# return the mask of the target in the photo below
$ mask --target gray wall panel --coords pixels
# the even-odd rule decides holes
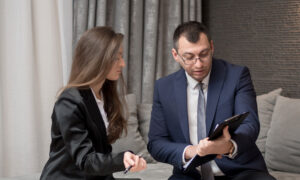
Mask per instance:
[[[215,44],[215,57],[224,59],[236,64],[245,65],[249,67],[251,72],[255,88],[258,95],[269,91],[276,88],[282,87],[284,95],[289,97],[300,98],[300,0],[286,0],[282,1],[276,0],[249,0],[245,1],[229,0],[224,1],[216,0],[203,0],[203,21],[209,28]]]

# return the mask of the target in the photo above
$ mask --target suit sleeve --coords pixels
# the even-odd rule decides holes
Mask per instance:
[[[165,117],[164,116],[164,109],[162,104],[161,101],[159,93],[159,83],[157,82],[155,83],[154,92],[153,105],[152,109],[150,127],[148,137],[149,135],[148,150],[153,157],[158,161],[168,163],[173,165],[180,169],[182,169],[183,164],[182,159],[182,154],[186,146],[190,145],[188,144],[175,142],[170,140],[170,137],[168,133],[168,130]]]
[[[249,70],[245,67],[242,71],[236,91],[235,100],[235,114],[237,114],[249,111],[250,113],[240,126],[235,132],[232,138],[237,144],[238,148],[238,154],[242,153],[248,150],[253,147],[258,136],[259,130],[260,129],[257,112],[256,93],[255,93],[250,74]]]
[[[109,154],[104,154],[96,152],[94,148],[91,140],[88,136],[88,131],[85,124],[85,118],[79,106],[80,103],[75,102],[69,99],[61,99],[56,103],[54,117],[57,121],[57,125],[61,133],[65,146],[66,150],[70,155],[79,169],[83,171],[88,175],[97,175],[101,176],[108,175],[114,172],[124,170],[123,160],[124,152],[116,154],[108,153]]]

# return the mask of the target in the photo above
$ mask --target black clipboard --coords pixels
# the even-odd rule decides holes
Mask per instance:
[[[239,114],[231,117],[227,119],[216,127],[214,131],[209,136],[209,140],[214,140],[216,139],[223,134],[223,130],[228,124],[229,128],[229,133],[231,134],[235,133],[234,132],[248,115],[249,115],[249,112],[244,112],[246,113]],[[192,158],[188,163],[184,165],[184,172],[187,172],[199,166],[216,158],[217,155],[215,154],[211,154],[201,157],[197,155]]]
[[[216,139],[223,134],[223,129],[227,126],[229,126],[229,133],[231,134],[235,133],[234,132],[239,126],[243,121],[249,114],[249,112],[244,112],[244,113],[233,116],[227,119],[223,122],[221,124],[217,125],[214,131],[210,134],[209,139],[209,140],[213,140]]]

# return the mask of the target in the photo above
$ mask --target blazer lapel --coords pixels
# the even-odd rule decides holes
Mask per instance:
[[[221,91],[223,86],[224,80],[226,73],[226,69],[224,65],[218,61],[214,59],[213,58],[212,67],[209,83],[207,98],[206,118],[206,129],[207,135],[209,135],[211,130],[215,129],[213,128],[215,127],[211,127],[213,122],[217,106],[220,94]]]
[[[181,130],[185,138],[186,142],[190,143],[189,132],[188,120],[187,105],[187,81],[184,69],[181,69],[176,75],[175,81],[174,83],[175,97],[178,115],[178,119],[180,124]]]
[[[88,120],[92,121],[91,123],[95,124],[98,129],[98,132],[101,132],[106,135],[106,131],[104,123],[96,101],[92,92],[91,89],[84,89],[79,91],[81,95],[82,96],[88,111],[91,116],[91,119]]]

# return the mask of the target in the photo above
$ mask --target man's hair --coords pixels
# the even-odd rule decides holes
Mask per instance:
[[[200,34],[200,33],[204,33],[207,37],[209,42],[211,41],[211,37],[206,26],[202,23],[195,21],[191,21],[180,24],[175,30],[173,36],[173,45],[176,50],[178,50],[178,41],[181,36],[183,36],[190,42],[195,43],[199,40]]]

